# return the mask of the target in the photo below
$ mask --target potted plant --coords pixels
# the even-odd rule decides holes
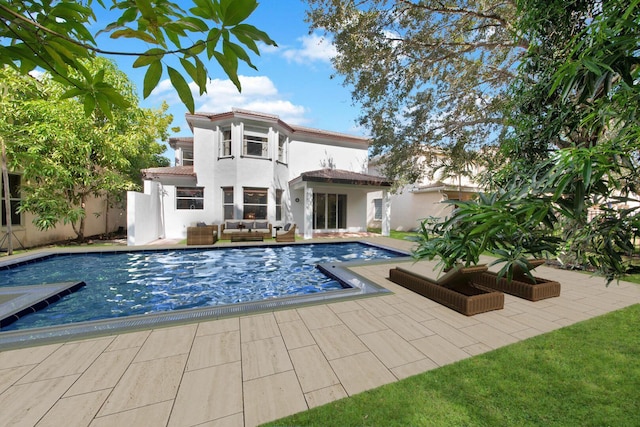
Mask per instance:
[[[503,264],[498,273],[484,273],[474,279],[478,284],[529,299],[538,299],[559,295],[559,283],[533,277],[531,270],[540,263],[533,260],[542,259],[557,252],[560,240],[555,234],[554,229],[557,220],[552,211],[550,200],[544,197],[535,197],[527,193],[521,194],[515,189],[488,194],[480,193],[476,199],[468,201],[449,201],[457,204],[451,216],[441,223],[435,223],[431,220],[424,221],[419,234],[418,245],[413,254],[416,259],[430,259],[439,258],[442,265],[445,270],[461,263],[466,266],[477,265],[482,253],[487,252],[498,257],[490,265]]]

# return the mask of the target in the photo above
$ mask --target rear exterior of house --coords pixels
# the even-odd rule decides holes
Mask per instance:
[[[201,222],[208,224],[221,224],[227,220],[266,220],[275,227],[295,222],[299,236],[310,238],[316,232],[367,231],[367,194],[377,191],[388,203],[387,190],[392,185],[383,178],[367,174],[369,141],[364,138],[287,124],[274,115],[235,109],[230,112],[217,114],[197,113],[185,116],[193,132],[193,137],[172,138],[169,142],[176,152],[175,167],[144,169],[144,193],[129,192],[127,213],[128,243],[132,245],[146,244],[160,238],[185,239],[187,228]]]

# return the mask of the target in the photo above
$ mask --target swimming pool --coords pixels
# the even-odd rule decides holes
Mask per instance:
[[[390,249],[358,242],[344,243],[302,244],[286,246],[265,246],[234,248],[216,248],[204,250],[185,249],[133,252],[116,252],[56,255],[29,264],[13,266],[0,271],[0,283],[4,286],[22,286],[46,283],[83,280],[86,286],[46,308],[30,314],[3,328],[2,332],[28,329],[166,312],[261,302],[274,299],[328,293],[353,288],[335,270],[335,263],[389,259],[407,255]],[[317,265],[325,265],[324,271],[333,269],[328,277]]]

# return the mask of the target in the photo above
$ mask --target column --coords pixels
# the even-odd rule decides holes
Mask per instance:
[[[388,190],[383,190],[382,199],[382,217],[381,232],[382,236],[390,236],[390,224],[391,208],[391,204]]]
[[[304,195],[304,239],[311,239],[313,236],[313,188],[309,188],[305,182]]]

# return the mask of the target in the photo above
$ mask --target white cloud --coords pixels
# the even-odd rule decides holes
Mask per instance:
[[[169,79],[161,80],[158,85],[151,92],[150,96],[175,96],[177,99],[177,95]]]
[[[294,104],[285,98],[278,90],[274,83],[267,76],[244,76],[240,75],[239,79],[242,87],[242,92],[238,92],[237,88],[230,80],[216,79],[209,81],[206,93],[199,97],[197,85],[193,82],[189,83],[195,102],[195,108],[197,112],[218,113],[229,111],[233,108],[237,108],[277,115],[286,123],[303,125],[310,121],[304,116],[309,111],[303,106]],[[170,105],[182,105],[169,80],[167,79],[160,82],[152,94],[165,98]]]
[[[317,33],[314,33],[297,39],[301,42],[302,48],[289,48],[285,47],[282,54],[288,61],[304,64],[311,62],[330,62],[332,58],[336,56],[337,52],[336,49],[331,40]]]

